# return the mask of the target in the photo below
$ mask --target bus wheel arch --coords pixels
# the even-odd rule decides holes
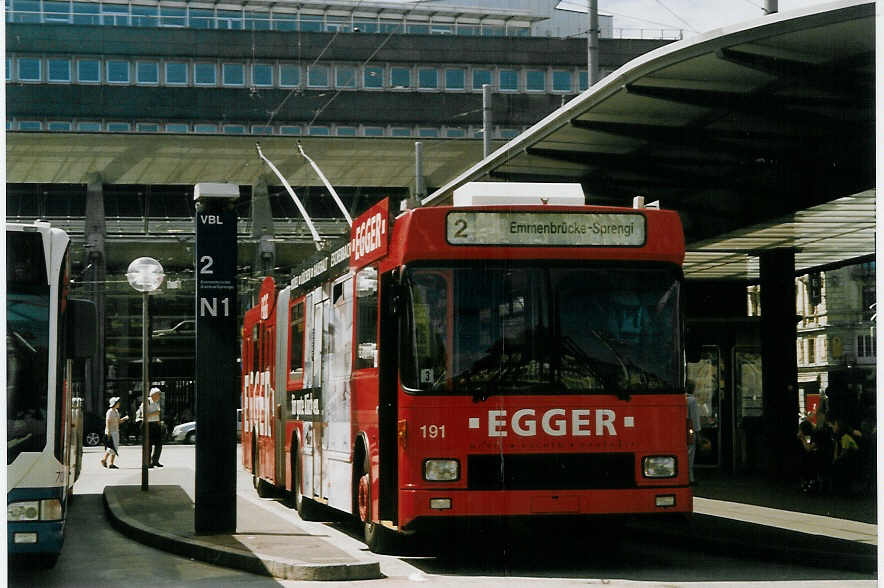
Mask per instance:
[[[382,554],[396,552],[400,536],[395,532],[374,521],[372,495],[372,486],[373,478],[371,474],[370,455],[367,444],[363,440],[363,458],[358,478],[355,482],[357,499],[357,507],[356,514],[361,521],[363,526],[364,541],[372,552]],[[354,469],[359,461],[354,456]]]

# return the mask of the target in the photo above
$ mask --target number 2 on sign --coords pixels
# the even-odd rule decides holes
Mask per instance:
[[[420,429],[422,436],[424,439],[428,438],[433,439],[446,437],[445,425],[437,425],[421,425]]]

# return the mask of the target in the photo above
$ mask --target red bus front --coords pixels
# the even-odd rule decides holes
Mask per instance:
[[[677,217],[673,212],[620,209],[591,209],[595,216],[586,221],[587,208],[537,208],[517,210],[423,209],[396,220],[389,255],[378,268],[393,285],[383,292],[395,308],[397,326],[388,330],[386,343],[397,340],[395,357],[386,350],[382,326],[381,363],[395,361],[396,397],[385,400],[381,376],[379,464],[371,494],[380,497],[380,520],[396,518],[395,525],[404,531],[435,519],[453,517],[690,512],[692,507],[686,444],[686,412],[682,372],[680,291],[683,239]],[[641,235],[627,235],[626,229],[602,246],[567,246],[569,236],[553,236],[547,246],[530,245],[535,236],[500,236],[526,226],[535,232],[557,223],[565,233],[574,224],[610,218],[612,223],[636,223]],[[466,244],[456,241],[477,226],[484,232]],[[392,414],[395,418],[395,451],[391,436]],[[388,422],[384,424],[384,409],[393,404]],[[387,493],[395,489],[395,509]],[[499,215],[488,221],[481,214]]]

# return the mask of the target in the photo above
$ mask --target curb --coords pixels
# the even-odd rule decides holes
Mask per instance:
[[[124,514],[120,503],[105,491],[102,496],[105,510],[113,527],[134,540],[155,548],[215,565],[237,569],[260,575],[291,580],[335,581],[377,579],[383,577],[380,571],[379,562],[356,562],[344,564],[307,564],[242,550],[233,549],[201,541],[195,538],[185,537],[162,531],[144,524]]]

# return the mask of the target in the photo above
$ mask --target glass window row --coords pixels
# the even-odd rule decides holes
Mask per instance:
[[[6,127],[8,131],[93,132],[124,133],[128,132],[145,133],[255,135],[366,137],[468,138],[482,138],[482,128],[473,126],[379,125],[362,124],[358,125],[336,124],[325,125],[291,124],[282,123],[269,125],[229,122],[218,123],[209,121],[180,122],[108,120],[67,120],[15,118],[7,120]],[[522,131],[522,127],[495,126],[494,138],[507,140],[515,137]]]
[[[56,0],[11,0],[7,3],[6,22],[146,27],[161,27],[207,29],[365,33],[392,33],[471,36],[531,36],[530,25],[526,22],[513,22],[502,18],[495,22],[493,16],[481,18],[477,16],[453,18],[435,15],[420,15],[413,13],[406,16],[354,15],[338,16],[296,7],[263,9],[257,5],[235,9],[217,7],[143,5],[126,3],[62,1]]]
[[[571,93],[587,89],[587,72],[578,68],[474,66],[418,66],[391,64],[359,65],[342,63],[305,65],[275,61],[259,62],[244,62],[209,60],[143,59],[19,55],[6,57],[6,78],[7,82],[130,85],[274,88],[303,88],[355,90],[399,90],[477,92],[487,83],[500,92]]]

